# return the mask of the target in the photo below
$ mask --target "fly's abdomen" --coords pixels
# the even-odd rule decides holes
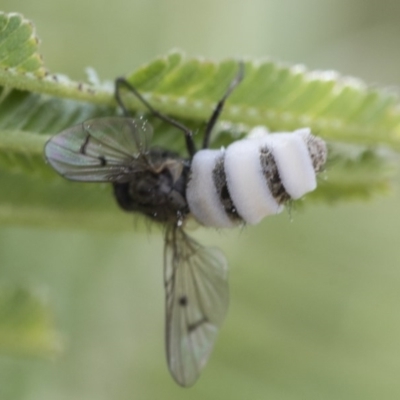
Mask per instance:
[[[256,224],[266,216],[276,214],[282,211],[285,203],[292,199],[297,199],[316,188],[317,183],[316,175],[322,168],[325,163],[327,154],[325,141],[312,135],[307,127],[291,133],[265,134],[261,137],[245,139],[233,143],[225,150],[200,150],[193,158],[186,196],[191,213],[203,225],[223,228],[232,227],[240,223]]]

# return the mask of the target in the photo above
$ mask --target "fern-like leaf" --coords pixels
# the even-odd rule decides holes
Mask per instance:
[[[50,136],[86,119],[117,114],[112,83],[75,82],[62,75],[49,73],[44,66],[38,50],[38,40],[32,23],[20,15],[0,13],[0,177],[3,189],[0,193],[0,222],[33,223],[67,225],[85,215],[89,225],[108,227],[109,217],[118,215],[107,186],[74,184],[61,179],[45,164],[42,153],[43,145]],[[255,125],[265,125],[272,131],[292,130],[304,126],[310,126],[313,132],[331,142],[344,142],[363,146],[364,157],[349,159],[349,153],[331,154],[325,180],[309,198],[325,201],[370,196],[388,189],[389,176],[386,157],[378,156],[377,146],[384,145],[400,150],[399,124],[400,112],[398,96],[383,89],[372,89],[356,79],[344,78],[333,72],[311,72],[300,66],[287,66],[268,60],[245,60],[245,78],[229,98],[213,138],[213,146],[225,145],[245,135],[249,128]],[[213,62],[197,58],[188,59],[180,52],[174,51],[149,63],[126,77],[160,112],[182,120],[196,132],[201,131],[216,104],[237,72],[238,60],[230,59],[220,62]],[[148,117],[155,128],[154,144],[184,152],[184,143],[181,133],[161,121]],[[133,113],[146,111],[141,103],[129,93],[123,92],[124,100]],[[125,225],[117,217],[115,227]],[[196,134],[195,139],[200,142],[202,134]],[[372,171],[374,179],[367,178]],[[82,201],[85,195],[89,201]],[[105,217],[95,219],[100,214]]]

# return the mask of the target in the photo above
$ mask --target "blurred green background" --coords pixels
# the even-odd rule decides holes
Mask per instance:
[[[195,399],[259,399],[288,400],[400,399],[400,249],[398,235],[400,225],[399,194],[394,194],[365,203],[314,205],[265,220],[258,226],[229,232],[198,229],[196,237],[206,244],[216,244],[224,250],[230,262],[231,307],[211,359],[198,383],[192,389],[180,389],[170,377],[164,359],[164,297],[162,281],[162,238],[156,227],[150,233],[134,231],[133,216],[125,216],[133,229],[122,234],[98,232],[42,230],[37,228],[5,227],[0,228],[0,279],[10,282],[23,282],[38,288],[53,307],[56,323],[64,338],[65,353],[53,360],[0,357],[0,399],[58,400]],[[189,54],[219,59],[229,56],[269,57],[293,63],[303,63],[313,69],[333,69],[385,86],[397,86],[400,79],[400,2],[396,0],[251,0],[244,1],[135,0],[1,0],[1,10],[21,12],[36,24],[46,65],[51,71],[64,73],[75,79],[83,79],[85,66],[95,67],[102,79],[111,79],[127,72],[177,46]]]

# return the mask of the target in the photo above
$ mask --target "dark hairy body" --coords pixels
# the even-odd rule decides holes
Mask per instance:
[[[184,219],[189,213],[189,209],[186,198],[186,190],[189,174],[190,166],[190,162],[180,157],[178,154],[164,149],[155,148],[150,150],[145,156],[149,166],[146,170],[133,174],[130,180],[125,183],[113,183],[114,194],[118,203],[121,208],[127,211],[141,213],[153,220],[161,223],[172,222]]]

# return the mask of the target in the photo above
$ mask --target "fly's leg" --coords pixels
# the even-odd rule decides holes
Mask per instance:
[[[125,78],[121,77],[116,79],[115,84],[115,98],[118,104],[121,108],[126,116],[130,116],[130,113],[122,100],[121,93],[121,88],[124,87],[137,97],[138,99],[154,116],[175,127],[183,132],[185,136],[187,150],[189,154],[190,158],[192,158],[196,152],[196,147],[193,138],[193,132],[188,128],[179,122],[156,110],[151,105],[137,90],[134,86],[129,83]],[[205,131],[202,148],[205,149],[209,147],[209,144],[211,133],[223,109],[226,100],[232,92],[242,80],[244,76],[244,63],[240,60],[238,73],[232,81],[225,94],[217,104],[207,124]]]
[[[125,79],[125,78],[121,77],[116,79],[115,84],[115,98],[118,104],[121,108],[125,116],[130,116],[130,111],[126,108],[121,96],[121,88],[124,87],[129,90],[132,94],[136,96],[141,103],[156,117],[173,126],[180,130],[184,133],[185,137],[187,150],[189,154],[190,158],[192,158],[196,152],[196,147],[193,138],[193,134],[191,130],[182,124],[175,120],[160,112],[153,108],[149,102],[138,92],[136,88],[132,85]]]
[[[235,88],[239,85],[242,80],[244,76],[244,61],[239,62],[238,70],[237,74],[230,84],[225,94],[222,98],[217,104],[207,124],[205,131],[202,148],[205,149],[209,147],[209,144],[212,130],[214,127],[223,109],[226,100],[230,95]]]

